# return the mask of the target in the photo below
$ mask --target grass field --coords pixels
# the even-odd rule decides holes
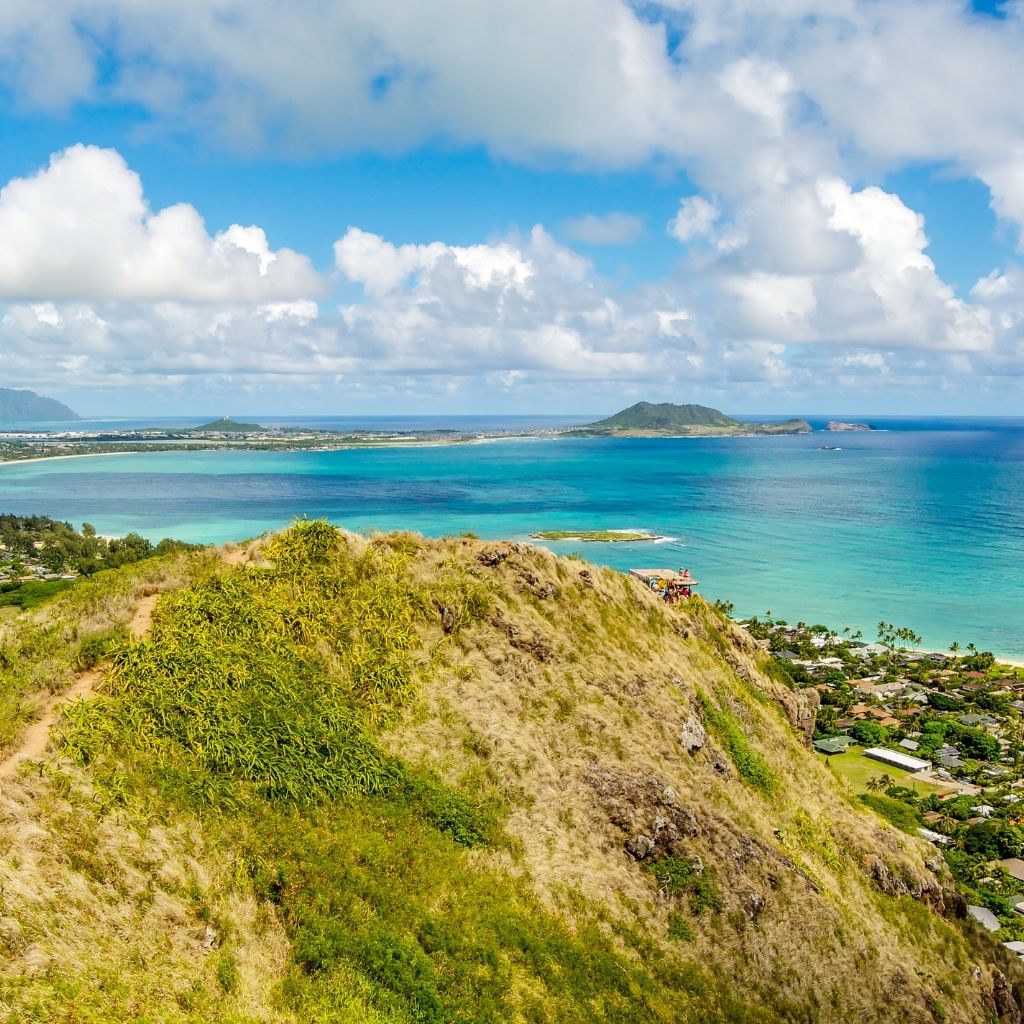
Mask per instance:
[[[821,755],[835,773],[849,781],[857,793],[868,792],[867,784],[870,779],[887,774],[899,784],[910,788],[923,795],[930,793],[947,791],[956,787],[945,787],[927,783],[912,777],[910,772],[894,767],[888,766],[865,756],[860,748],[852,748],[845,753],[829,756]]]

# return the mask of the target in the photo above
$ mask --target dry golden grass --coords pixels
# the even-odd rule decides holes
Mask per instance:
[[[695,938],[682,952],[705,960],[753,996],[811,1008],[815,1019],[830,1020],[837,1012],[872,1021],[885,1006],[896,1020],[986,1020],[982,999],[994,958],[1017,978],[1020,970],[991,947],[979,956],[958,925],[930,911],[911,896],[884,896],[871,873],[877,861],[903,888],[942,900],[933,848],[893,830],[862,808],[809,752],[774,700],[784,688],[761,673],[753,643],[700,601],[672,608],[621,575],[529,548],[454,540],[423,547],[416,568],[426,578],[451,561],[493,583],[496,612],[447,651],[447,669],[423,697],[423,704],[390,739],[393,749],[435,768],[452,781],[496,787],[511,806],[507,826],[522,855],[499,855],[509,868],[528,877],[552,904],[571,916],[575,894],[607,907],[618,919],[648,925],[665,943],[671,903],[623,847],[628,834],[614,824],[586,778],[595,767],[637,779],[654,776],[695,816],[701,833],[685,841],[686,852],[714,873],[724,902],[723,912],[692,919]],[[684,720],[698,707],[698,691],[729,712],[778,779],[775,794],[766,797],[742,782],[734,768],[725,776],[712,767],[721,757],[713,739],[692,757],[677,738]],[[496,550],[508,554],[495,568],[483,568],[478,558]]]
[[[0,1005],[0,1021],[107,1022],[139,1019],[169,1021],[233,1020],[287,1022],[294,1020],[275,1005],[274,992],[288,964],[289,946],[275,918],[235,882],[236,868],[224,854],[209,850],[197,825],[184,818],[167,824],[143,823],[116,813],[99,814],[87,781],[75,773],[24,777],[5,787],[0,802]]]

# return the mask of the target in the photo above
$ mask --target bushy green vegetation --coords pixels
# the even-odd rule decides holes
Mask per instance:
[[[41,516],[24,517],[7,514],[0,516],[0,537],[4,558],[0,565],[0,571],[15,576],[27,565],[36,563],[52,573],[73,572],[88,576],[102,569],[127,565],[155,556],[162,556],[193,549],[198,546],[166,538],[155,545],[135,532],[124,537],[111,539],[100,537],[89,523],[84,524],[81,533],[68,523]]]
[[[74,581],[68,580],[51,580],[46,581],[19,583],[10,583],[0,584],[0,607],[13,607],[23,610],[29,610],[39,607],[58,595],[72,585]]]
[[[308,814],[269,809],[259,823],[259,850],[252,863],[255,889],[277,907],[295,944],[295,967],[286,995],[305,1021],[336,1021],[329,1009],[331,994],[353,971],[370,983],[370,1005],[388,1021],[445,1024],[462,1021],[498,1024],[509,1021],[629,1022],[750,1019],[738,1000],[697,1008],[710,980],[701,969],[675,963],[651,946],[642,960],[623,956],[595,919],[573,932],[520,883],[492,870],[477,868],[451,843],[400,801],[373,799],[323,806]]]
[[[934,988],[914,966],[933,964],[958,986],[951,1007],[981,1005],[953,926],[944,926],[950,947],[936,952],[929,909],[913,919],[917,931],[897,939],[887,925],[910,917],[892,906],[884,922],[872,907],[872,883],[860,867],[880,828],[815,771],[768,695],[779,689],[739,666],[737,637],[699,599],[675,610],[657,607],[628,580],[565,563],[536,548],[399,535],[354,539],[322,523],[304,522],[225,561],[215,552],[188,555],[179,581],[138,586],[153,562],[97,576],[5,628],[18,686],[40,688],[56,648],[62,668],[101,668],[99,696],[65,706],[55,737],[84,770],[55,758],[11,791],[50,801],[38,821],[0,819],[0,843],[15,843],[4,867],[0,952],[12,958],[0,977],[0,1022],[91,1024],[144,1020],[170,1024],[445,1024],[476,1022],[627,1024],[864,1018],[918,1005]],[[681,756],[675,729],[681,703],[699,706],[714,743],[696,757]],[[672,805],[680,836],[636,862],[629,841],[637,828],[658,836],[664,803]],[[924,871],[916,843],[884,852],[894,876]],[[137,640],[139,599],[162,591],[147,637]],[[883,961],[910,981],[896,994],[869,967]],[[857,926],[836,932],[837,908]]]
[[[702,867],[698,870],[691,862],[674,856],[668,856],[645,865],[645,870],[654,876],[663,892],[670,896],[687,897],[691,911],[698,916],[707,910],[721,912],[723,905],[721,897],[710,871]]]
[[[763,756],[753,749],[735,718],[729,711],[714,705],[706,695],[698,694],[704,718],[711,732],[727,751],[740,777],[749,785],[766,796],[772,795],[776,788],[776,779]]]
[[[905,832],[915,835],[922,822],[920,814],[913,806],[899,799],[894,798],[885,794],[868,792],[859,795],[859,800],[898,828]]]
[[[124,635],[124,625],[131,613],[130,597],[137,588],[153,585],[168,574],[182,578],[190,572],[190,559],[200,563],[205,556],[184,554],[178,557],[151,558],[116,571],[104,571],[64,589],[59,595],[48,594],[36,612],[31,612],[20,621],[8,623],[0,632],[0,751],[12,743],[33,713],[32,695],[60,693],[70,681],[75,671],[92,667],[107,654],[114,639]]]

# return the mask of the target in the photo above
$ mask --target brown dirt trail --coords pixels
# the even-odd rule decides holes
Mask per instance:
[[[56,720],[61,705],[78,698],[87,698],[93,694],[101,678],[101,672],[90,670],[78,674],[69,688],[62,693],[51,696],[41,703],[37,717],[25,730],[18,748],[0,762],[0,781],[11,778],[25,761],[39,761],[47,751],[50,730]],[[155,605],[160,595],[152,594],[141,598],[127,627],[134,637],[139,638],[149,629]]]

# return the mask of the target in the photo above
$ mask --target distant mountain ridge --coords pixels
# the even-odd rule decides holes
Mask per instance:
[[[576,436],[677,436],[747,434],[787,434],[810,433],[812,429],[805,419],[792,419],[777,423],[747,423],[728,416],[719,410],[697,404],[684,404],[640,402],[607,418],[571,431]]]
[[[79,420],[78,414],[59,401],[40,395],[28,390],[0,388],[0,422],[62,421]]]

